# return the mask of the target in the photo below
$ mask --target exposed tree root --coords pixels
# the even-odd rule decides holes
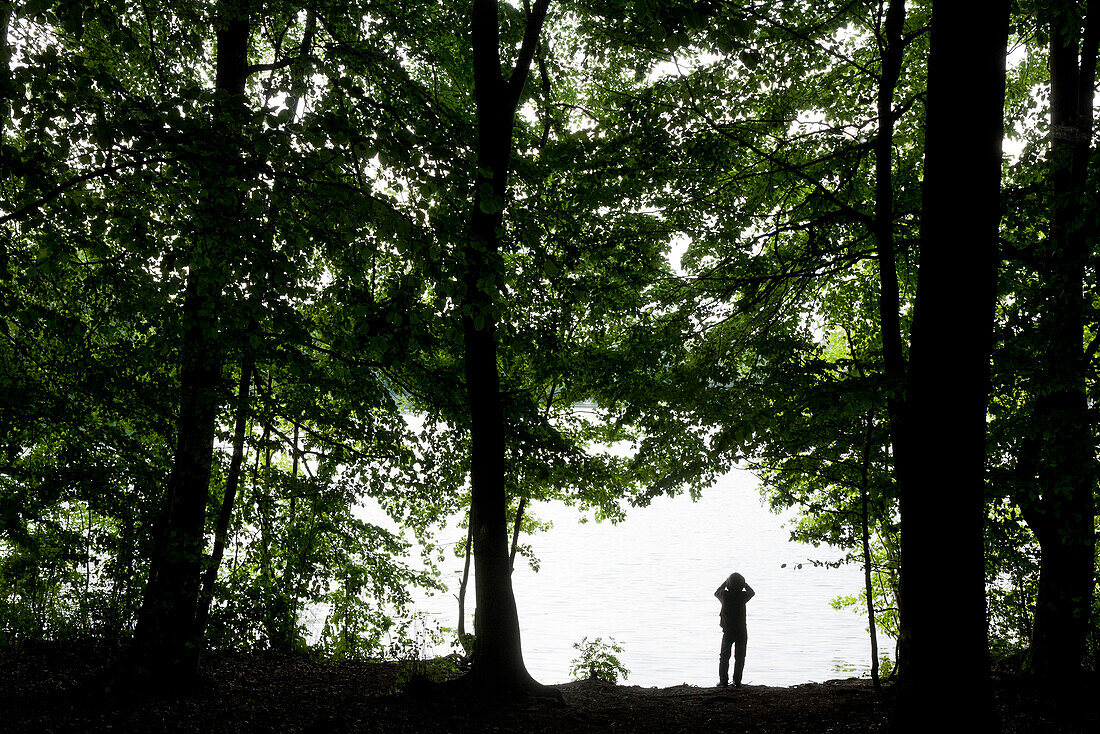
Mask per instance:
[[[475,669],[461,676],[441,682],[431,681],[425,678],[415,678],[410,681],[405,692],[413,696],[436,697],[450,697],[483,702],[503,702],[533,699],[542,699],[564,705],[563,693],[556,688],[539,683],[525,671],[521,674],[507,676],[478,674]]]

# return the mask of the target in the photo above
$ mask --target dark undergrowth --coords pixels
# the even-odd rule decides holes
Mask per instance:
[[[787,687],[749,686],[723,689],[686,686],[643,688],[584,681],[555,686],[565,703],[544,696],[508,702],[482,698],[433,695],[434,686],[409,686],[413,691],[395,695],[394,682],[403,679],[401,664],[380,662],[332,662],[300,657],[211,653],[204,656],[199,682],[189,690],[150,695],[117,689],[103,692],[113,650],[94,644],[46,645],[0,649],[0,730],[18,732],[386,732],[666,732],[886,732],[892,704],[889,688],[879,697],[866,679],[849,679]],[[1094,706],[1047,706],[1029,681],[1001,677],[997,682],[997,703],[1005,732],[1100,732],[1100,718]]]

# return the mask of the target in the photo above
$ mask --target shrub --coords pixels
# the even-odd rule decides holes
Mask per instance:
[[[621,647],[612,637],[605,643],[599,636],[590,642],[586,636],[580,642],[574,643],[573,647],[579,651],[579,656],[572,661],[570,674],[578,677],[583,675],[590,679],[599,680],[617,685],[620,675],[624,679],[628,678],[629,672],[617,657],[622,651]]]

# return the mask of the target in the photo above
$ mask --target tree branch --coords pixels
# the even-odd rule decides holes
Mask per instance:
[[[27,217],[43,205],[57,198],[67,190],[79,184],[129,168],[137,167],[148,164],[167,162],[165,158],[149,158],[101,167],[76,176],[58,185],[35,200],[6,215],[0,217],[0,225]]]
[[[516,108],[523,88],[529,75],[532,59],[536,49],[539,45],[542,28],[544,24],[548,9],[550,0],[536,0],[535,4],[527,16],[522,44],[512,73],[507,83],[508,93],[512,109]]]

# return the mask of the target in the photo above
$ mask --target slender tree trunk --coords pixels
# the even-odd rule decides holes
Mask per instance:
[[[12,124],[10,118],[11,107],[9,101],[15,90],[11,88],[12,82],[11,59],[12,49],[8,42],[8,32],[14,4],[9,1],[2,1],[0,5],[0,49],[3,53],[3,61],[2,78],[0,78],[0,141],[6,140],[7,128]]]
[[[10,98],[15,94],[11,64],[11,55],[13,51],[7,40],[14,5],[11,1],[0,2],[0,52],[2,52],[3,62],[0,79],[0,144],[7,143],[8,129],[12,127]],[[9,235],[5,231],[0,233],[0,282],[8,280],[9,246]],[[8,435],[6,431],[2,435]]]
[[[230,230],[239,212],[229,202],[236,200],[234,185],[239,173],[224,159],[203,165],[204,185],[210,195],[205,220],[199,224],[183,304],[184,335],[181,345],[180,402],[176,426],[177,443],[165,499],[164,524],[159,528],[158,557],[154,559],[135,636],[133,661],[138,669],[148,674],[152,685],[171,685],[192,679],[197,670],[198,652],[195,623],[203,553],[205,512],[211,468],[222,366],[218,342],[218,314],[225,276],[220,250],[225,231]],[[215,103],[215,117],[229,136],[234,138],[247,74],[247,52],[250,28],[246,11],[235,2],[224,0],[218,4],[218,20],[215,89],[226,94]]]
[[[464,566],[458,596],[458,626],[457,631],[460,643],[466,652],[470,652],[466,647],[464,640],[466,634],[465,623],[465,601],[468,584],[471,559],[472,523],[468,527],[465,545],[465,549]]]
[[[195,626],[197,639],[201,640],[204,635],[215,588],[217,576],[223,557],[233,510],[242,472],[245,439],[249,409],[248,395],[254,367],[251,352],[246,346],[246,352],[241,361],[238,389],[232,454],[221,505],[215,528],[213,549],[205,571],[199,600]]]
[[[904,398],[905,361],[899,315],[900,295],[894,238],[894,195],[892,173],[894,128],[896,123],[893,101],[903,62],[905,45],[903,32],[906,8],[904,0],[890,0],[884,23],[881,76],[878,83],[877,116],[878,127],[875,142],[875,177],[874,232],[880,284],[879,308],[885,371],[889,387],[888,400],[890,431],[896,454],[902,422]]]
[[[304,539],[298,537],[294,527],[297,521],[297,482],[299,466],[299,442],[300,424],[295,420],[292,441],[292,480],[290,485],[291,493],[289,498],[284,547],[284,565],[278,587],[275,591],[278,601],[278,639],[273,643],[277,650],[291,651],[296,643],[297,632],[296,627],[296,592],[294,588],[294,576],[297,564],[296,558],[300,557],[301,548],[292,548],[291,541],[300,542]]]
[[[80,603],[82,625],[84,634],[90,634],[90,626],[89,603],[91,572],[92,538],[93,519],[91,505],[86,506],[86,530],[84,540],[84,580]]]
[[[514,563],[517,552],[518,542],[527,500],[527,496],[522,496],[518,504],[514,520],[509,557],[509,568],[510,572],[514,572]]]
[[[131,508],[125,508],[120,521],[118,550],[116,561],[117,569],[113,582],[112,621],[112,635],[115,640],[121,639],[124,627],[124,620],[129,619],[133,610],[130,604],[135,537],[135,523]]]
[[[11,66],[11,55],[13,50],[8,41],[8,34],[14,3],[9,1],[1,1],[0,6],[0,51],[2,51],[3,65],[0,80],[0,141],[5,141],[7,134],[7,130],[13,124],[10,119],[11,107],[9,100],[14,93]],[[4,243],[0,239],[0,247]]]
[[[869,628],[871,664],[871,675],[875,692],[881,692],[881,686],[879,675],[879,659],[874,603],[874,593],[872,575],[872,557],[870,543],[869,520],[869,487],[873,442],[873,414],[869,413],[867,417],[867,426],[861,471],[861,534],[864,568],[865,589]]]
[[[344,579],[344,592],[342,602],[344,609],[343,609],[341,634],[343,654],[345,659],[349,659],[351,657],[348,652],[351,648],[350,643],[350,608],[351,606],[350,573],[345,572]]]
[[[884,370],[887,386],[887,413],[895,483],[900,495],[903,472],[900,468],[907,446],[904,440],[906,365],[900,321],[900,294],[894,233],[894,192],[892,172],[895,119],[894,96],[903,65],[905,48],[904,29],[906,10],[905,0],[889,0],[882,31],[881,71],[877,89],[877,129],[874,147],[875,159],[875,192],[873,224],[879,279],[879,311]],[[872,662],[872,676],[878,689],[877,665],[877,649]],[[873,625],[873,610],[868,610],[872,620],[872,646],[877,648]],[[905,664],[904,658],[899,655],[898,668]],[[869,589],[868,604],[872,604]]]
[[[988,659],[983,537],[986,413],[995,293],[1008,8],[1007,0],[975,0],[969,3],[934,0],[929,64],[920,261],[911,343],[901,484],[901,655],[907,659],[900,683],[894,725],[897,730],[926,732],[945,727],[968,732],[995,730]]]
[[[1041,373],[1034,413],[1034,435],[1041,436],[1037,476],[1040,500],[1029,516],[1041,548],[1041,565],[1033,635],[1033,660],[1036,671],[1052,691],[1060,691],[1080,672],[1092,602],[1095,551],[1093,495],[1096,485],[1093,431],[1086,394],[1088,367],[1083,348],[1086,301],[1084,272],[1090,255],[1092,228],[1086,224],[1084,204],[1091,141],[1097,45],[1096,18],[1100,2],[1088,0],[1083,38],[1077,1],[1056,3],[1050,20],[1052,229],[1042,252],[1042,312],[1039,320]]]
[[[468,680],[479,688],[500,695],[530,692],[537,687],[523,663],[517,610],[511,584],[506,512],[505,467],[505,428],[497,361],[496,304],[503,275],[500,241],[512,146],[512,129],[520,95],[525,84],[547,10],[548,0],[538,0],[527,18],[524,39],[514,71],[507,81],[502,74],[497,1],[473,0],[471,19],[477,125],[477,177],[475,182],[470,237],[466,244],[462,327],[465,347],[464,369],[470,414],[471,456],[471,522],[476,594],[475,648]]]
[[[271,500],[269,490],[271,467],[271,431],[270,418],[264,417],[263,422],[262,442],[264,461],[263,473],[258,483],[254,472],[253,493],[258,517],[260,533],[260,573],[265,592],[271,588],[273,575],[270,551],[271,523]],[[272,384],[272,376],[269,368],[267,375],[266,394],[271,396]],[[257,466],[261,455],[257,451]]]

